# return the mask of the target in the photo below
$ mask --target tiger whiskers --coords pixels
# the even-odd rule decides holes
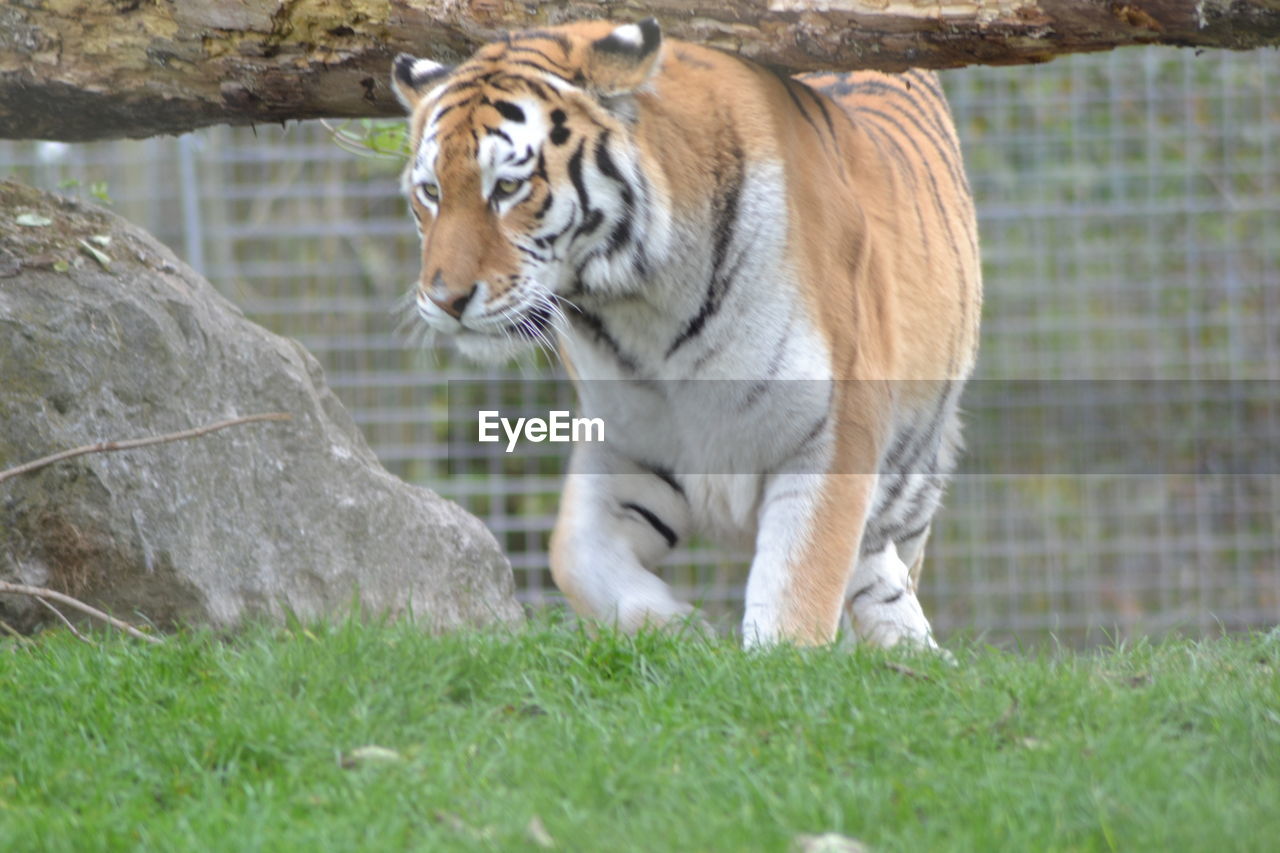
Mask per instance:
[[[556,311],[561,317],[567,321],[567,317],[564,313],[560,306],[567,306],[579,314],[583,313],[582,309],[575,303],[566,297],[558,294],[550,293],[544,297],[554,304]]]
[[[393,333],[405,339],[412,348],[425,349],[433,345],[436,333],[422,320],[417,301],[417,290],[416,285],[397,299],[389,312],[392,316],[398,318]]]
[[[509,305],[502,308],[500,316],[504,334],[512,338],[512,329],[517,329],[526,340],[532,343],[550,359],[554,361],[556,354],[555,344],[547,337],[542,321],[554,322],[555,310],[547,301],[545,294],[537,293],[531,305],[522,308],[516,305]]]
[[[558,358],[559,350],[555,343],[545,334],[548,328],[552,330],[557,337],[563,338],[569,334],[569,320],[562,308],[562,304],[567,304],[580,314],[582,310],[572,303],[550,292],[540,291],[537,295],[537,309],[541,311],[546,319],[546,326],[538,329],[539,337],[546,342],[546,351],[550,361],[555,362]]]

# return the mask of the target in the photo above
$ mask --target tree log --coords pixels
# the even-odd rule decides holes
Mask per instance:
[[[453,63],[502,31],[605,15],[625,21],[655,14],[669,36],[710,44],[787,70],[929,67],[1043,62],[1059,54],[1145,44],[1241,49],[1280,44],[1280,0],[762,0],[616,2],[481,0],[9,0],[0,7],[0,137],[78,140],[176,133],[215,123],[245,124],[322,117],[384,117],[400,112],[386,85],[390,60],[400,50]]]

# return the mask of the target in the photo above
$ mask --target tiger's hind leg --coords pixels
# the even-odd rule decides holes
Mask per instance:
[[[906,643],[930,649],[937,649],[930,625],[917,598],[911,570],[903,560],[895,543],[889,540],[879,552],[860,555],[846,591],[846,610],[858,639],[884,648]]]
[[[897,543],[898,554],[904,564],[908,566],[909,589],[912,593],[916,592],[924,561],[925,547],[930,531],[928,526],[923,531],[907,540]],[[850,599],[856,590],[852,576],[846,590],[846,600],[841,616],[841,628],[844,644],[851,645],[857,641],[857,633],[854,628],[852,609]]]

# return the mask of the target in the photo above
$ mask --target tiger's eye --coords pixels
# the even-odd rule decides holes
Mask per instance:
[[[520,188],[522,182],[514,179],[499,179],[495,185],[495,196],[500,197],[504,197],[512,195]]]
[[[418,189],[420,196],[424,203],[435,202],[439,200],[440,189],[437,184],[428,182],[419,185]]]

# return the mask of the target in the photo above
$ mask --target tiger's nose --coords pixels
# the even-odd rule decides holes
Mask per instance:
[[[477,285],[473,284],[464,292],[460,294],[445,287],[441,276],[438,272],[428,295],[429,300],[446,313],[456,319],[460,319],[467,306],[476,293]]]

